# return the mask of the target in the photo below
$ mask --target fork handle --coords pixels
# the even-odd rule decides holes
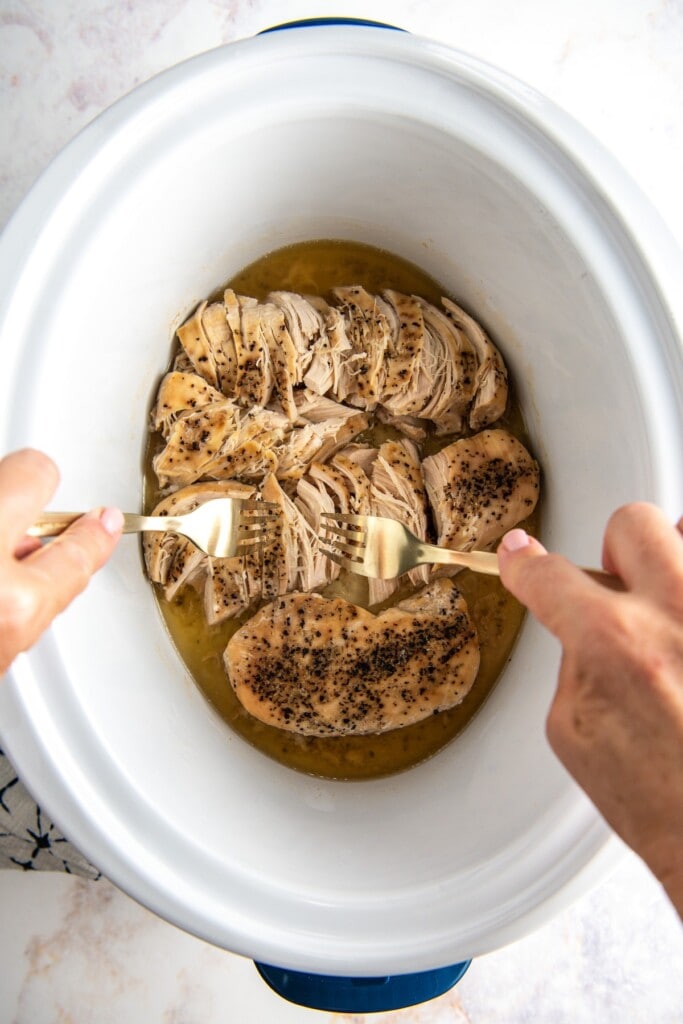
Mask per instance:
[[[55,537],[62,533],[73,523],[82,517],[84,513],[64,512],[42,512],[32,526],[27,530],[27,534],[32,537]],[[179,525],[178,517],[168,516],[145,516],[133,513],[124,513],[124,523],[122,532],[128,534],[149,531],[158,531],[163,532],[175,530]]]
[[[454,551],[426,544],[422,544],[420,551],[421,561],[437,564],[448,564],[461,566],[477,572],[493,575],[500,575],[497,556],[495,553],[473,551],[469,552]],[[581,567],[583,572],[596,582],[610,589],[621,592],[625,591],[625,586],[620,578],[603,570]]]
[[[421,563],[426,563],[455,565],[470,569],[475,572],[493,575],[500,575],[497,556],[493,553],[472,551],[468,552],[457,551],[428,544],[421,544],[417,556]]]

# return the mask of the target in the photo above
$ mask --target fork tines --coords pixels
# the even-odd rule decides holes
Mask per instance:
[[[239,519],[240,525],[263,524],[275,523],[278,519],[281,511],[280,506],[275,503],[270,503],[254,501],[244,501],[239,506]]]
[[[258,500],[246,499],[236,499],[236,503],[240,511],[253,512],[261,512],[268,515],[278,515],[280,511],[280,507],[277,503]]]
[[[327,520],[332,524],[340,523],[350,524],[361,528],[367,525],[368,516],[348,513],[339,513],[321,512],[321,518]],[[323,524],[325,527],[327,524]]]
[[[321,513],[322,549],[325,555],[343,567],[347,567],[348,560],[361,562],[364,548],[366,543],[365,528],[365,518],[357,515],[349,514],[343,514]],[[344,553],[348,558],[342,559],[339,552]]]
[[[267,544],[274,540],[281,510],[277,503],[258,500],[239,499],[239,520],[237,538],[237,544],[238,550]]]

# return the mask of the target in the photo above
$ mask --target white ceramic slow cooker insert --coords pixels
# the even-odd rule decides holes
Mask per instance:
[[[183,64],[136,90],[97,120],[66,148],[33,190],[2,237],[0,436],[3,452],[30,443],[51,453],[64,477],[54,507],[141,506],[142,458],[149,403],[168,361],[174,329],[199,300],[256,257],[287,243],[312,238],[349,238],[386,248],[420,265],[484,322],[505,353],[544,474],[543,541],[584,564],[599,562],[603,526],[613,507],[635,498],[655,501],[674,517],[683,509],[683,367],[674,306],[681,259],[652,210],[599,146],[562,113],[526,87],[468,57],[415,37],[369,29],[307,28],[230,45]],[[296,970],[362,975],[417,971],[467,959],[524,934],[599,879],[616,857],[616,845],[592,807],[554,759],[543,726],[556,678],[559,648],[541,628],[527,620],[506,672],[479,715],[459,738],[429,762],[393,778],[359,784],[324,781],[292,772],[255,751],[219,720],[189,678],[163,627],[134,539],[125,537],[112,561],[32,652],[20,658],[0,691],[2,742],[35,796],[71,839],[119,886],[167,919],[227,949]]]

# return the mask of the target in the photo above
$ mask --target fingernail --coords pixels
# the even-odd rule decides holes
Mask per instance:
[[[529,535],[522,529],[517,528],[510,531],[504,536],[501,543],[501,547],[508,552],[513,552],[521,550],[529,545],[530,539]]]
[[[101,523],[106,531],[113,536],[121,532],[124,522],[123,514],[119,508],[112,507],[102,509],[99,517]]]

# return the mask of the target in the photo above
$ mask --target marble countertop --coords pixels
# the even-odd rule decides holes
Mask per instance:
[[[622,162],[683,244],[683,10],[680,0],[524,0],[513,5],[503,0],[348,0],[330,4],[329,0],[0,0],[0,228],[54,154],[83,126],[114,100],[152,75],[196,53],[293,18],[335,14],[384,20],[458,47],[505,69],[548,95],[590,129]],[[0,1024],[144,1024],[239,1024],[337,1024],[372,1020],[378,1024],[519,1024],[530,1021],[558,1024],[672,1024],[683,1021],[683,930],[657,884],[635,856],[629,854],[611,878],[532,936],[477,960],[454,991],[421,1007],[369,1017],[333,1015],[304,1010],[277,999],[257,977],[253,964],[186,935],[146,911],[105,881],[94,883],[63,875],[0,872]]]

